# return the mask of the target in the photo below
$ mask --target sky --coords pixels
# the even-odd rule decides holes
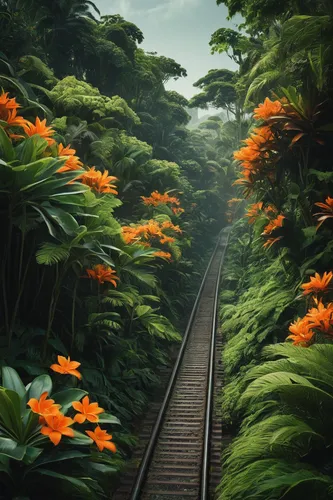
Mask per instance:
[[[224,5],[216,6],[216,0],[94,0],[102,15],[111,14],[119,14],[127,20],[135,23],[143,32],[145,38],[141,46],[146,51],[156,51],[158,54],[173,58],[187,70],[188,77],[169,82],[166,87],[171,90],[175,90],[188,98],[199,92],[192,84],[206,74],[211,69],[222,68],[235,69],[237,65],[225,54],[219,54],[211,55],[209,43],[212,32],[222,27],[236,28],[236,20],[227,21],[227,9]]]

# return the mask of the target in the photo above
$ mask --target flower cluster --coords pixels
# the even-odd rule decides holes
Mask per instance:
[[[110,267],[103,264],[98,264],[93,267],[93,269],[87,269],[86,271],[89,278],[96,280],[99,284],[103,284],[106,282],[110,282],[115,287],[117,287],[117,282],[120,278],[116,275],[116,271],[114,270]]]
[[[122,234],[124,239],[127,244],[132,244],[134,243],[146,247],[153,246],[153,243],[157,242],[163,245],[166,244],[170,244],[175,242],[176,238],[167,234],[166,231],[171,231],[174,233],[182,233],[180,227],[167,220],[161,223],[153,219],[152,219],[143,224],[140,224],[122,227]]]
[[[56,144],[54,137],[55,131],[52,127],[47,125],[46,119],[41,120],[38,116],[33,123],[20,116],[17,116],[17,111],[21,106],[17,103],[15,98],[9,98],[7,93],[3,92],[0,96],[0,121],[4,122],[4,127],[10,137],[16,140],[24,139],[28,137],[38,136],[45,140],[49,147]],[[115,176],[109,176],[107,169],[103,173],[97,170],[92,166],[74,180],[79,181],[88,186],[96,192],[101,194],[108,193],[116,195],[118,194],[116,187],[113,183],[118,180]],[[66,161],[62,167],[58,169],[58,173],[79,170],[83,169],[83,164],[76,154],[76,150],[69,145],[65,146],[61,143],[56,146],[56,154],[60,157],[65,157]],[[13,133],[11,129],[16,127],[20,127],[25,135]]]
[[[141,196],[144,205],[156,207],[160,205],[171,205],[171,209],[176,216],[184,212],[184,209],[181,208],[179,199],[177,197],[171,196],[167,193],[162,194],[157,191],[153,191],[149,197]]]
[[[31,398],[27,404],[30,407],[31,411],[39,416],[40,432],[42,435],[47,436],[55,446],[59,444],[63,436],[71,438],[75,436],[74,430],[72,427],[74,423],[82,424],[89,422],[95,424],[99,422],[99,416],[105,412],[104,408],[99,407],[97,402],[91,403],[87,395],[81,401],[73,401],[71,406],[77,412],[72,418],[64,415],[61,411],[61,405],[55,403],[54,399],[48,398],[48,392],[43,392],[39,399]],[[86,434],[95,442],[100,452],[105,448],[115,453],[116,449],[115,443],[111,442],[112,436],[98,426],[93,430],[85,430]],[[58,356],[58,364],[54,364],[49,368],[58,373],[72,375],[81,379],[81,375],[77,369],[81,364],[71,360],[62,356]]]
[[[314,306],[310,308],[304,318],[298,318],[295,322],[290,325],[289,330],[292,333],[287,338],[292,339],[294,344],[306,347],[312,342],[317,330],[318,332],[327,335],[333,335],[333,304],[332,302],[324,304],[323,297],[330,289],[331,283],[333,276],[333,272],[325,273],[321,276],[317,273],[311,277],[309,282],[305,283],[300,287],[303,289],[303,295],[312,295],[311,299],[312,299]]]

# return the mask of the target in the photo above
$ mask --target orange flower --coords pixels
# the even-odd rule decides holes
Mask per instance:
[[[56,132],[52,128],[46,125],[46,119],[41,121],[37,116],[34,124],[26,120],[22,126],[25,133],[30,137],[37,135],[41,137],[46,140],[49,146],[55,143],[55,140],[50,137]]]
[[[105,448],[115,453],[117,451],[114,443],[109,441],[112,439],[112,435],[107,434],[107,431],[103,430],[98,426],[97,426],[94,431],[85,430],[87,431],[85,431],[89,436],[96,444],[100,452]]]
[[[81,169],[83,167],[83,163],[80,161],[79,157],[75,156],[76,150],[70,148],[70,145],[64,147],[62,143],[61,142],[58,146],[58,155],[60,156],[64,156],[68,157],[68,158],[65,163],[57,172],[59,173],[69,171],[73,171]]]
[[[278,211],[276,207],[272,205],[267,205],[264,209],[265,214],[269,217],[276,217],[278,213]]]
[[[67,374],[72,375],[78,378],[79,379],[83,378],[77,369],[81,364],[81,363],[75,361],[71,361],[69,355],[67,359],[63,356],[58,355],[57,357],[58,361],[59,364],[52,364],[49,368],[56,372],[62,374]]]
[[[98,415],[106,410],[98,406],[98,403],[89,403],[89,397],[85,396],[81,402],[73,402],[72,405],[75,410],[79,412],[74,416],[74,421],[81,424],[88,420],[89,422],[98,423],[99,419]]]
[[[6,94],[3,90],[0,96],[0,119],[4,121],[6,121],[7,113],[8,110],[19,109],[17,108],[22,107],[17,103],[15,98],[9,98],[8,96],[9,92],[6,92]]]
[[[48,392],[43,392],[39,400],[32,398],[28,401],[27,405],[30,407],[33,412],[38,414],[44,417],[47,415],[54,415],[52,416],[58,415],[61,405],[57,404],[53,404],[56,402],[52,399],[46,399],[48,395]]]
[[[263,208],[263,202],[259,202],[249,206],[246,213],[245,214],[246,217],[249,217],[248,223],[251,224],[253,224],[256,220]]]
[[[180,225],[175,225],[171,222],[167,220],[168,221],[164,221],[161,225],[161,228],[164,229],[170,229],[178,233],[182,233],[182,231],[179,226]]]
[[[275,230],[283,226],[283,221],[285,218],[286,217],[280,214],[274,219],[267,224],[262,234],[265,235],[269,235]]]
[[[282,236],[279,237],[273,238],[271,238],[267,239],[267,240],[263,245],[264,248],[268,249],[272,247],[276,242],[282,239]]]
[[[311,328],[315,328],[325,333],[332,334],[333,318],[333,303],[329,303],[326,307],[322,302],[315,299],[315,302],[317,307],[311,308],[308,312],[306,316],[308,319],[309,324]]]
[[[171,197],[166,193],[162,194],[157,191],[155,191],[151,193],[150,197],[141,196],[141,200],[142,199],[144,204],[148,206],[151,205],[156,207],[157,206],[163,204],[168,204],[168,203],[177,205],[179,207],[180,203],[179,199],[175,197]]]
[[[328,219],[333,217],[333,198],[329,197],[327,197],[325,201],[325,203],[315,203],[315,205],[323,209],[323,212],[320,212],[313,215],[317,216],[321,216],[317,220],[321,222],[320,223],[317,227],[318,228]]]
[[[266,120],[268,120],[273,117],[284,113],[284,110],[282,105],[280,101],[276,100],[272,101],[267,97],[264,102],[263,104],[259,104],[259,105],[254,111],[254,118],[257,120],[261,119]]]
[[[100,284],[104,284],[105,282],[109,282],[113,284],[115,288],[116,286],[117,288],[117,284],[116,280],[120,280],[118,276],[116,276],[116,271],[114,270],[110,267],[103,264],[98,264],[93,267],[93,269],[87,269],[86,271],[88,275],[89,278],[97,280]]]
[[[315,272],[315,276],[311,276],[310,278],[310,282],[305,283],[300,287],[304,289],[303,295],[308,295],[306,294],[314,293],[327,292],[328,285],[329,285],[331,281],[333,276],[332,272],[327,273],[326,271],[321,278],[320,274]]]
[[[292,334],[287,337],[287,339],[292,339],[294,345],[298,345],[307,346],[310,341],[315,334],[311,328],[307,319],[305,318],[298,318],[295,322],[290,325],[289,330]]]
[[[159,257],[164,258],[168,260],[172,259],[171,258],[171,254],[168,252],[161,251],[157,251],[152,254],[156,257]]]
[[[74,430],[68,427],[74,423],[74,422],[71,418],[67,417],[60,413],[57,415],[47,415],[44,417],[47,425],[42,427],[40,432],[44,435],[48,436],[54,445],[58,445],[63,435],[70,437],[74,437]]]
[[[183,208],[179,207],[172,207],[171,209],[174,214],[177,215],[181,215],[179,214],[184,213],[185,210]]]
[[[227,204],[230,208],[231,207],[235,204],[241,203],[241,202],[245,200],[238,198],[233,198],[229,200],[228,200]]]
[[[95,171],[95,167],[91,167],[85,173],[78,177],[82,182],[83,184],[87,185],[99,193],[110,193],[116,195],[118,194],[117,190],[115,185],[110,183],[119,180],[113,176],[109,176],[106,169],[103,174],[99,171]]]
[[[163,235],[160,240],[161,245],[162,244],[171,243],[175,242],[175,238],[174,237],[166,236],[168,235]]]

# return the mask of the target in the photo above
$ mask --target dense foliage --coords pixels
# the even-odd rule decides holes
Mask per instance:
[[[173,60],[138,48],[144,37],[139,28],[117,15],[100,17],[95,5],[88,0],[24,1],[2,0],[0,4],[0,177],[1,181],[0,202],[3,238],[0,245],[1,267],[0,355],[3,372],[0,391],[5,405],[0,412],[0,498],[40,498],[41,491],[33,488],[37,475],[45,498],[104,498],[115,485],[117,472],[130,453],[133,425],[146,408],[147,402],[158,385],[160,368],[170,363],[170,354],[181,338],[182,329],[195,295],[195,290],[214,238],[226,221],[227,203],[231,190],[233,124],[209,119],[201,129],[188,130],[187,100],[176,92],[166,90],[166,82],[186,75],[186,70]],[[85,438],[71,428],[85,423],[85,414],[90,425]],[[55,395],[48,372],[50,365],[57,370]],[[87,450],[94,440],[100,452]],[[71,403],[84,417],[74,415]],[[104,424],[111,425],[114,445],[108,429]],[[44,415],[45,404],[53,413]],[[68,390],[66,398],[56,396]]]
[[[234,224],[224,272],[221,296],[221,323],[226,342],[223,355],[226,384],[222,397],[223,421],[236,438],[225,452],[223,477],[219,489],[219,498],[224,500],[252,498],[257,500],[310,498],[325,499],[333,498],[332,468],[332,436],[330,423],[332,407],[332,345],[333,325],[332,250],[333,186],[332,163],[332,2],[264,2],[252,0],[236,1],[225,0],[230,16],[240,13],[244,16],[243,32],[220,29],[213,35],[211,44],[214,51],[227,51],[240,67],[231,80],[244,113],[251,116],[247,138],[233,155],[239,167],[239,175],[234,184],[241,193],[229,203],[237,217],[246,214]],[[206,101],[226,107],[221,98],[222,88],[227,89],[222,83],[217,83],[218,97],[212,94],[206,78]]]

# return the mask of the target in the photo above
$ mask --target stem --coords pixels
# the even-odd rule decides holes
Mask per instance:
[[[56,266],[56,278],[54,286],[52,290],[48,316],[48,323],[44,341],[42,358],[45,362],[47,352],[47,348],[50,334],[53,323],[54,318],[57,304],[60,293],[61,286],[61,282],[65,274],[67,267],[64,265],[61,272],[59,274],[59,268],[57,263]]]
[[[71,326],[72,330],[71,350],[73,350],[74,345],[75,341],[75,309],[76,303],[77,289],[79,281],[79,280],[80,279],[76,278],[73,295],[72,310]]]
[[[21,299],[29,268],[30,263],[34,252],[34,247],[32,244],[32,247],[26,266],[22,280],[22,282],[19,286],[19,290],[14,309],[9,330],[8,337],[8,347],[10,347],[12,338],[13,329],[15,324],[18,311]]]

